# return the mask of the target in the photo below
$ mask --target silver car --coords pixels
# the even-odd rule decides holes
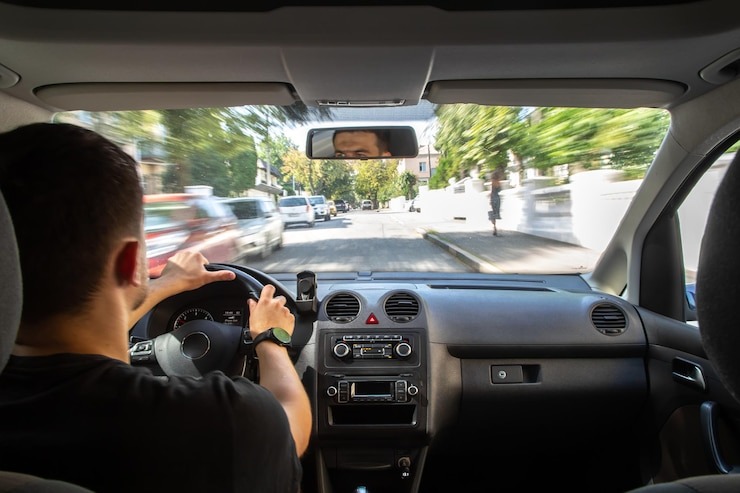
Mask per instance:
[[[273,250],[281,248],[283,243],[283,232],[284,226],[282,217],[272,198],[255,196],[223,199],[224,203],[229,206],[238,219],[241,235],[237,241],[240,255],[244,257],[258,255],[262,258],[267,258]]]
[[[314,214],[316,219],[322,218],[324,221],[328,221],[331,219],[331,215],[328,203],[324,195],[316,195],[307,197],[314,209]]]

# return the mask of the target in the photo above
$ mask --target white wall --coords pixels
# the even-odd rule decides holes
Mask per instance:
[[[501,229],[513,230],[575,244],[598,251],[603,250],[619,224],[642,180],[623,180],[623,172],[615,170],[595,170],[575,174],[570,177],[570,184],[549,187],[549,179],[540,177],[524,179],[520,187],[504,189],[501,193],[501,218],[496,225]],[[490,209],[489,194],[480,180],[469,179],[455,194],[452,186],[442,190],[423,190],[420,194],[422,214],[449,220],[460,219],[473,228],[490,229],[488,214]],[[700,181],[679,211],[687,269],[695,268],[702,235],[695,232],[703,232],[707,214],[715,191],[729,161],[729,157],[723,157]]]

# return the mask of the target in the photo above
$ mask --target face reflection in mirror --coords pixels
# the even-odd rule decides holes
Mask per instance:
[[[334,133],[333,139],[334,151],[334,157],[349,158],[362,158],[385,157],[391,156],[388,146],[389,137],[386,132],[371,130],[339,130]]]

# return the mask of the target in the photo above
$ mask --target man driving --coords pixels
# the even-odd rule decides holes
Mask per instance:
[[[212,282],[231,282],[233,272],[206,272],[207,258],[191,251],[172,257],[159,280],[149,282],[143,226],[143,197],[137,163],[116,145],[92,131],[68,124],[36,123],[0,134],[0,186],[14,224],[21,264],[24,304],[14,352],[0,378],[0,468],[71,482],[99,492],[162,491],[248,491],[299,492],[302,472],[299,458],[307,448],[312,429],[309,399],[285,347],[262,335],[254,349],[259,360],[260,383],[215,371],[200,377],[156,376],[147,368],[130,366],[128,332],[135,320],[165,297]],[[258,301],[249,299],[249,330],[253,339],[275,327],[292,334],[296,320],[272,285],[264,286]]]

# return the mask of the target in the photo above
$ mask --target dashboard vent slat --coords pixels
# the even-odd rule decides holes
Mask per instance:
[[[599,304],[593,308],[591,315],[591,321],[596,329],[603,334],[608,335],[618,335],[623,333],[627,327],[627,322],[625,314],[618,306],[611,304]]]
[[[406,323],[415,319],[419,313],[419,302],[417,298],[408,293],[396,293],[388,297],[384,305],[385,312],[388,318],[398,323]]]
[[[355,295],[348,293],[337,294],[327,301],[326,308],[326,312],[327,316],[331,321],[339,323],[347,323],[353,321],[358,315],[360,311],[360,301]]]

